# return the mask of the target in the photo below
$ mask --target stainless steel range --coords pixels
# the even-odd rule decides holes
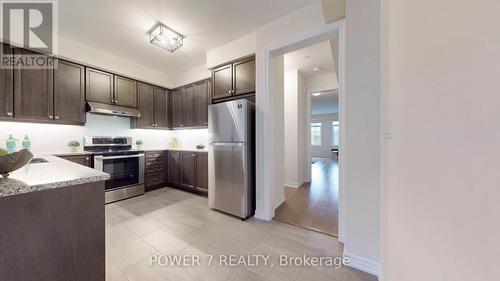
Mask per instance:
[[[111,178],[105,182],[105,202],[109,203],[140,195],[144,194],[145,189],[144,182],[144,151],[132,149],[132,137],[94,137],[84,137],[84,150],[94,154],[94,168],[110,174]]]

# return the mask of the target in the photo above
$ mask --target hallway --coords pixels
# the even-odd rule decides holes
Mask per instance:
[[[305,228],[310,229],[333,236],[338,236],[338,162],[336,159],[324,158],[313,158],[312,171],[311,177],[312,183],[305,183],[299,188],[295,188],[285,187],[285,196],[286,200],[276,211],[275,220]]]

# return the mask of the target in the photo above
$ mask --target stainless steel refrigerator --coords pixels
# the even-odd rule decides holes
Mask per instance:
[[[246,98],[232,101],[210,105],[208,115],[209,123],[208,127],[209,133],[209,204],[210,208],[216,209],[244,219],[254,215],[255,205],[255,167],[254,163],[255,153],[254,145],[255,125],[255,116],[254,103]]]

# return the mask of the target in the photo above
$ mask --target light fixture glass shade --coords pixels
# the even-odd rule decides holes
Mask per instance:
[[[184,37],[183,35],[164,25],[160,23],[157,23],[150,33],[150,43],[156,46],[160,47],[169,51],[173,52],[182,46]]]

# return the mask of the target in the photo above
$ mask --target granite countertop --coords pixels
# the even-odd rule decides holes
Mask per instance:
[[[47,154],[36,154],[34,158],[43,158],[49,162],[43,163],[30,164],[16,171],[12,172],[8,178],[0,178],[0,198],[15,195],[43,190],[59,188],[88,183],[102,181],[106,180],[110,178],[109,174],[68,161],[58,157]]]

